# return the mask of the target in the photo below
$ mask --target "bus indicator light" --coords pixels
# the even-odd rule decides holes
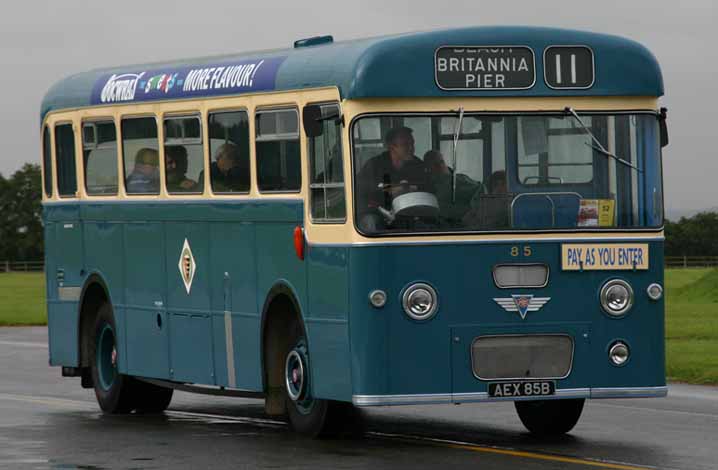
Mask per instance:
[[[305,245],[304,232],[303,227],[297,226],[294,230],[293,241],[294,239],[294,246],[296,254],[299,259],[303,261],[304,259],[304,249]]]

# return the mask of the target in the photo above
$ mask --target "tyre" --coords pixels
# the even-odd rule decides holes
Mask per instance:
[[[284,370],[285,396],[289,421],[292,429],[299,433],[313,438],[322,437],[333,437],[341,435],[353,435],[361,431],[361,422],[358,410],[350,403],[317,399],[312,396],[312,389],[309,357],[305,338],[301,332],[295,331],[290,342],[292,347],[287,351]]]
[[[91,374],[96,397],[101,409],[106,413],[115,414],[122,414],[131,412],[134,408],[134,403],[136,383],[133,378],[119,373],[117,367],[116,325],[110,304],[105,303],[100,306],[92,334],[94,335],[90,342]]]
[[[135,408],[138,413],[148,414],[161,413],[167,409],[171,401],[174,389],[159,386],[151,383],[135,380],[135,387],[134,394]]]
[[[518,416],[525,427],[533,434],[540,436],[554,436],[567,433],[572,430],[577,423],[581,415],[584,405],[585,399],[564,399],[558,400],[516,401],[515,406]]]

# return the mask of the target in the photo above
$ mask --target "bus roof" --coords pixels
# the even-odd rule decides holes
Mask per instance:
[[[41,105],[41,118],[54,110],[139,101],[233,95],[261,91],[277,91],[336,86],[344,100],[378,97],[519,96],[663,96],[663,82],[659,65],[651,52],[637,42],[616,36],[555,28],[523,27],[468,27],[335,42],[329,37],[311,39],[293,48],[177,61],[99,69],[70,76],[58,82],[48,90]],[[462,55],[465,47],[470,52],[494,49],[495,57],[510,59],[509,53],[524,52],[534,77],[531,86],[482,88],[448,88],[440,83],[438,72],[439,51],[447,46]],[[544,61],[550,46],[580,47],[592,55],[593,74],[591,84],[580,89],[550,87],[547,82],[554,66],[559,67],[559,58],[553,57],[544,71]],[[476,73],[486,72],[489,64],[483,63]],[[471,59],[467,67],[473,71],[478,62]],[[498,53],[497,48],[508,49],[515,48],[514,52]],[[570,58],[564,57],[564,65]]]

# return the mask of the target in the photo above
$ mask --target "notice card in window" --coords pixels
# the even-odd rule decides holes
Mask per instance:
[[[614,224],[615,202],[613,199],[582,199],[579,206],[577,222],[577,227],[612,227]]]

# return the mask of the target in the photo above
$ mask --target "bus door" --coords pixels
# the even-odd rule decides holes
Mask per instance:
[[[209,289],[209,237],[207,224],[200,222],[172,222],[165,225],[167,305],[170,339],[170,379],[177,381],[206,384],[215,384],[215,377],[212,350],[212,319],[210,314]],[[182,211],[193,210],[185,204]]]

